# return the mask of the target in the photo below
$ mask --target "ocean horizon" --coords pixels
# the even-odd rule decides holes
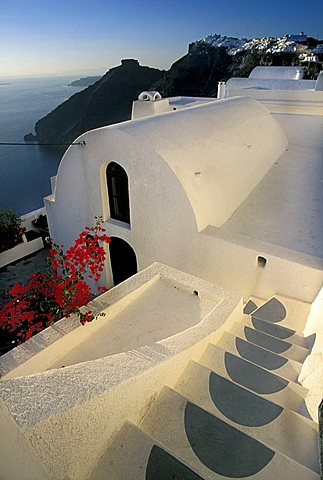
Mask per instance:
[[[80,77],[74,76],[26,77],[0,77],[0,143],[24,143],[24,135],[34,132],[35,123],[77,92],[81,91],[85,87],[71,87],[67,85]],[[6,146],[0,145],[0,209],[11,209],[21,215],[42,207],[44,197],[51,193],[50,177],[56,174],[62,154],[53,150],[35,145],[26,144],[21,146]]]

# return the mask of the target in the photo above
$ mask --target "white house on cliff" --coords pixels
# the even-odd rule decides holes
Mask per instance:
[[[107,316],[81,328],[75,320],[64,319],[0,359],[0,393],[3,431],[19,448],[22,461],[29,465],[24,471],[16,464],[7,442],[0,442],[3,453],[0,464],[6,480],[16,479],[134,480],[246,478],[319,479],[317,407],[323,395],[323,330],[322,326],[323,234],[323,105],[322,74],[316,82],[303,80],[300,67],[256,68],[248,79],[233,79],[219,85],[219,98],[162,97],[156,92],[143,92],[133,104],[132,120],[87,132],[77,140],[83,143],[66,151],[53,184],[53,193],[44,200],[52,239],[68,247],[85,225],[93,225],[98,216],[112,241],[107,248],[106,281],[111,290],[92,301],[91,307]]]
[[[236,83],[239,83],[239,96],[221,100],[184,98],[141,100],[134,102],[133,117],[145,115],[145,109],[149,116],[87,132],[78,139],[87,145],[69,149],[61,162],[53,195],[46,199],[46,208],[51,234],[55,241],[69,245],[85,225],[93,224],[95,216],[102,216],[107,232],[116,240],[111,243],[112,278],[109,260],[106,268],[109,286],[118,283],[121,265],[114,269],[114,262],[120,262],[125,249],[134,251],[133,272],[141,270],[156,260],[241,293],[246,301],[251,294],[266,298],[277,292],[309,302],[313,301],[320,287],[322,275],[313,257],[322,257],[323,225],[317,212],[322,202],[321,176],[322,114],[323,92],[313,90],[290,90],[250,89],[250,79],[233,79],[228,82],[228,95],[236,94]],[[267,84],[278,82],[307,85],[305,80],[286,80],[285,68],[268,68],[270,74],[279,78],[267,80]],[[257,260],[259,256],[267,258],[266,267]]]

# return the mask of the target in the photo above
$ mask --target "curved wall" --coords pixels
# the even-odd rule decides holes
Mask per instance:
[[[54,200],[48,200],[46,207],[52,237],[54,241],[69,246],[85,225],[94,225],[95,216],[103,216],[105,229],[109,235],[122,238],[134,249],[140,270],[158,260],[175,267],[188,271],[196,239],[192,236],[197,230],[194,214],[189,201],[177,178],[167,164],[149,147],[139,142],[136,138],[132,139],[115,126],[91,131],[82,136],[87,146],[71,147],[64,156],[58,172]],[[105,172],[106,166],[112,160],[122,166],[128,175],[130,204],[130,226],[109,218],[109,210]]]
[[[231,97],[234,95],[239,95],[239,93],[235,93],[236,91],[244,89],[269,90],[278,91],[287,91],[285,90],[300,92],[298,91],[302,91],[315,90],[316,80],[297,80],[282,78],[270,78],[253,77],[245,78],[233,77],[226,82],[226,87],[227,91]]]
[[[115,127],[127,135],[130,141],[135,138],[143,145],[147,145],[169,165],[179,180],[193,208],[199,231],[209,225],[220,226],[226,221],[260,181],[274,163],[285,150],[288,141],[281,127],[264,106],[250,98],[239,97],[210,103],[137,121],[123,123]]]
[[[257,66],[250,72],[249,78],[274,79],[298,80],[298,79],[303,77],[304,71],[303,67],[297,66],[285,67],[287,66]]]
[[[208,225],[221,226],[247,197],[286,148],[288,141],[281,127],[264,106],[252,99],[240,97],[228,99],[135,121],[126,122],[89,132],[81,137],[88,144],[84,147],[70,147],[63,159],[57,177],[56,202],[62,199],[69,204],[69,209],[77,212],[82,204],[82,216],[94,217],[92,205],[96,204],[95,212],[99,201],[95,191],[98,184],[98,166],[108,161],[116,161],[131,170],[135,163],[136,167],[132,172],[132,187],[143,180],[143,191],[150,197],[149,186],[153,184],[154,194],[155,188],[169,191],[171,183],[178,192],[178,180],[185,192],[174,195],[187,196],[193,209],[198,229],[201,230]],[[175,175],[175,179],[170,180],[170,175],[160,175],[161,171],[165,171],[165,161]],[[162,195],[156,208],[163,210],[166,198]],[[84,194],[82,199],[77,192]],[[137,203],[137,208],[141,210],[141,206]]]

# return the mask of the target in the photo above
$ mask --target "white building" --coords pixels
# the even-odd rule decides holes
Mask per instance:
[[[3,429],[19,446],[22,458],[32,463],[31,474],[22,474],[7,447],[1,463],[8,479],[108,479],[114,480],[180,478],[244,478],[255,474],[259,478],[318,478],[317,407],[323,393],[323,330],[318,319],[323,312],[321,288],[323,276],[323,177],[322,173],[323,129],[323,94],[318,83],[302,80],[301,68],[256,68],[248,79],[231,79],[220,87],[224,99],[162,98],[155,92],[144,92],[133,105],[133,120],[87,132],[77,140],[85,145],[70,147],[62,159],[52,193],[45,202],[52,239],[68,247],[84,226],[94,224],[95,217],[101,216],[107,233],[112,237],[106,267],[107,285],[119,285],[93,302],[96,311],[106,310],[107,317],[101,325],[95,322],[85,328],[63,321],[2,358],[0,392],[3,403]],[[229,462],[212,432],[203,447],[199,427],[222,432],[231,456]],[[224,391],[215,398],[210,393],[213,387]],[[201,393],[209,380],[208,394]],[[104,338],[114,338],[108,347]],[[250,451],[258,452],[250,462]]]
[[[323,278],[309,258],[322,256],[322,223],[313,212],[320,208],[322,195],[302,173],[307,163],[319,174],[323,99],[323,93],[294,86],[305,82],[313,87],[315,82],[301,80],[302,74],[299,68],[256,67],[248,79],[231,79],[226,86],[229,97],[243,94],[245,98],[230,98],[222,100],[181,98],[134,102],[133,117],[143,117],[145,110],[151,116],[98,129],[82,135],[78,140],[86,142],[85,146],[71,147],[64,156],[58,171],[54,193],[45,200],[52,238],[58,242],[69,246],[85,225],[93,224],[95,216],[102,216],[107,233],[127,243],[134,252],[138,270],[158,261],[235,290],[247,298],[253,293],[265,298],[277,292],[307,301],[313,301]],[[272,90],[277,82],[289,82],[289,91]],[[251,80],[258,83],[267,82],[271,84],[271,90],[250,86]],[[260,255],[267,258],[266,268],[262,269],[257,262]],[[107,270],[109,286],[113,285],[109,260]],[[119,184],[112,193],[112,182]],[[113,256],[114,245],[113,240],[111,246]],[[279,273],[283,267],[284,277]]]

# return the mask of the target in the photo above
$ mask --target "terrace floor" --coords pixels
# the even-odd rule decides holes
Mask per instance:
[[[323,138],[323,116],[305,116],[291,138],[287,150],[274,164],[262,180],[226,223],[221,227],[227,233],[238,233],[313,256],[323,258]],[[289,137],[292,133],[291,127],[292,121],[297,122],[297,118],[289,119],[298,115],[281,115],[279,120]]]

